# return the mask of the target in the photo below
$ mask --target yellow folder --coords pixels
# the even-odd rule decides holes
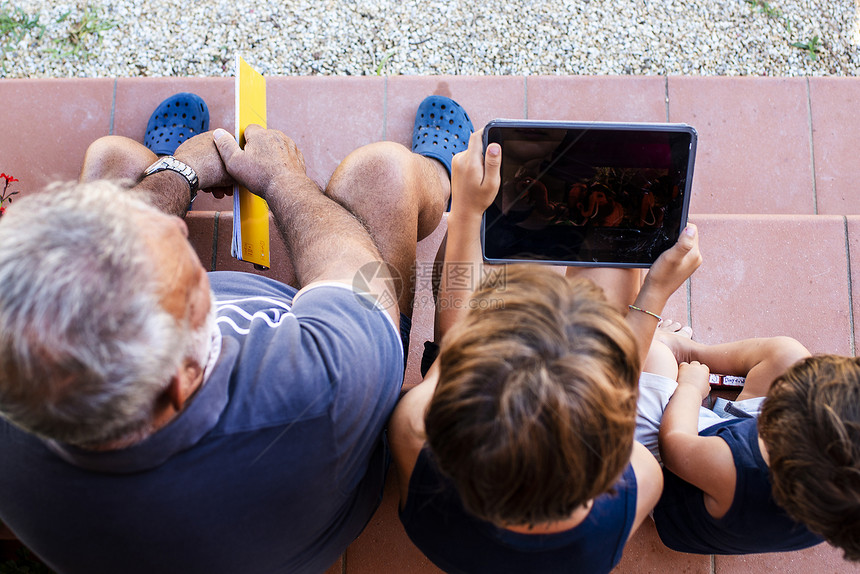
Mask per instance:
[[[239,260],[253,263],[259,268],[270,268],[269,213],[266,201],[237,184],[234,188],[233,240],[231,247],[231,254]],[[266,89],[265,78],[257,72],[238,55],[236,61],[236,136],[241,148],[245,146],[244,132],[249,124],[258,124],[266,129]]]

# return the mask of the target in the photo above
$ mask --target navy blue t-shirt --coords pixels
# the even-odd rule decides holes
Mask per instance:
[[[737,472],[735,495],[728,512],[720,519],[713,518],[707,511],[702,490],[684,481],[664,468],[664,491],[653,515],[658,533],[663,543],[670,548],[682,552],[706,554],[738,554],[791,551],[809,547],[821,543],[823,539],[792,519],[773,499],[768,467],[762,457],[758,442],[757,419],[744,418],[728,420],[702,430],[699,436],[717,436],[723,439],[731,448]]]
[[[176,419],[139,444],[117,451],[95,452],[43,441],[0,419],[0,519],[52,568],[62,573],[243,572],[320,572],[332,564],[362,529],[378,504],[384,479],[384,461],[381,433],[397,399],[403,378],[402,345],[389,315],[360,303],[347,285],[319,285],[300,292],[277,282],[251,274],[213,273],[210,280],[217,299],[217,320],[222,340],[219,359],[207,379]]]
[[[596,498],[585,520],[570,530],[552,534],[523,534],[502,529],[469,513],[464,507],[452,481],[440,472],[429,449],[425,447],[420,453],[410,479],[407,501],[400,513],[400,518],[410,539],[435,565],[449,573],[469,574],[491,572],[495,574],[550,573],[576,573],[591,574],[608,573],[620,560],[636,514],[637,485],[632,465],[628,466],[615,487],[615,494],[604,494]]]

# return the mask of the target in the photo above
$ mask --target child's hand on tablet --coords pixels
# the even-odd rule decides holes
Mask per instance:
[[[699,248],[697,228],[694,224],[689,224],[681,233],[675,245],[661,254],[652,266],[643,285],[643,290],[647,286],[649,291],[653,292],[664,298],[663,302],[688,279],[701,263],[702,257]]]
[[[452,164],[452,213],[457,213],[458,217],[467,216],[481,217],[483,213],[493,201],[499,189],[500,183],[501,148],[496,142],[488,145],[486,157],[483,152],[482,129],[471,135],[468,149],[455,155]]]

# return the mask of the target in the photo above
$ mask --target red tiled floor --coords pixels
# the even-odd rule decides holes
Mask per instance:
[[[203,98],[210,110],[210,130],[221,126],[233,134],[235,122],[235,111],[234,78],[164,78],[121,78],[117,80],[113,133],[143,142],[147,123],[152,113],[161,101],[174,94],[181,92],[192,92]],[[206,193],[202,193],[195,199],[193,209],[197,211],[224,210],[232,210],[232,199],[228,197],[218,200]]]
[[[382,503],[363,532],[346,551],[347,574],[384,574],[393,573],[428,574],[438,574],[442,572],[429,561],[410,541],[397,516],[397,509],[399,497],[398,482],[393,469],[390,470]]]
[[[700,244],[704,261],[692,278],[692,328],[701,342],[714,343],[758,336],[788,335],[797,339],[813,352],[851,353],[851,326],[849,320],[848,275],[843,218],[835,216],[738,216],[702,215],[696,217],[700,232]]]
[[[342,555],[330,568],[326,570],[325,574],[341,574],[344,572],[345,564],[345,559]]]
[[[642,525],[627,542],[622,559],[617,567],[613,570],[613,574],[662,574],[666,573],[711,574],[711,559],[709,555],[700,555],[680,553],[669,549],[663,545],[658,536],[653,521],[647,518]]]
[[[518,77],[423,76],[399,76],[387,78],[387,106],[385,139],[410,146],[416,110],[421,101],[429,95],[434,94],[449,97],[456,101],[466,110],[476,130],[482,129],[490,120],[497,118],[523,118],[525,109],[524,98],[524,78]]]
[[[215,271],[214,258],[214,247],[215,214],[212,212],[189,212],[185,218],[186,225],[188,226],[188,234],[189,240],[197,253],[204,268],[209,271]]]
[[[352,151],[362,145],[383,140],[384,91],[385,87],[384,78],[300,77],[275,77],[267,80],[268,122],[269,128],[281,130],[294,140],[305,158],[308,176],[324,187],[337,165]]]
[[[793,552],[764,554],[740,556],[715,556],[715,574],[816,573],[839,574],[855,574],[860,572],[860,564],[853,563],[843,560],[841,551],[827,544],[822,544],[811,548]]]
[[[527,82],[528,88],[528,118],[577,121],[658,122],[667,122],[665,95],[666,78],[657,76],[645,77],[602,76],[598,77],[529,77]]]
[[[4,134],[0,141],[0,170],[21,180],[11,188],[24,194],[35,191],[56,180],[77,180],[86,148],[97,138],[109,134],[114,81],[110,79],[80,79],[72,81],[59,79],[24,80],[7,79],[0,81],[0,114]]]
[[[688,306],[687,284],[685,283],[670,297],[661,315],[666,318],[682,323],[684,325],[690,325],[690,320]]]
[[[217,233],[218,233],[216,260],[216,270],[221,271],[229,270],[254,273],[289,284],[293,282],[294,272],[284,244],[275,226],[274,222],[270,220],[270,247],[271,251],[270,258],[271,269],[263,271],[254,269],[253,264],[238,260],[231,255],[231,247],[233,227],[233,216],[232,211],[221,212],[218,221]]]
[[[770,79],[760,78],[669,77],[669,121],[688,123],[697,129],[699,135],[691,204],[691,213],[741,213],[814,214],[807,90],[806,80],[801,78]]]
[[[854,319],[853,327],[854,337],[854,348],[851,350],[856,353],[858,342],[858,338],[857,334],[860,333],[860,216],[847,216],[848,246],[850,257],[851,275],[850,279],[852,287],[852,307]]]
[[[809,82],[813,137],[813,144],[818,212],[822,214],[860,214],[860,194],[857,189],[860,178],[860,165],[857,148],[857,135],[860,131],[860,82],[855,78],[810,78]]]

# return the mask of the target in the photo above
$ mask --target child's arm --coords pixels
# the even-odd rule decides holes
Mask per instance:
[[[447,298],[444,304],[440,304],[437,319],[442,324],[438,330],[442,335],[467,311],[467,303],[473,289],[465,289],[449,279],[456,276],[451,268],[456,265],[468,265],[476,281],[482,278],[483,260],[480,242],[480,228],[482,215],[497,193],[500,181],[501,147],[497,144],[490,144],[484,159],[481,131],[472,134],[467,151],[455,155],[452,164],[452,207],[448,219],[448,236],[439,295],[439,299]],[[438,360],[432,366],[423,382],[404,395],[395,409],[389,425],[389,439],[400,482],[401,505],[406,502],[409,481],[420,451],[425,442],[424,416],[434,393],[438,377]]]
[[[658,320],[651,314],[660,315],[668,299],[692,274],[701,264],[702,258],[699,250],[697,229],[694,224],[688,224],[673,247],[661,254],[650,269],[633,305],[649,313],[631,309],[627,316],[627,321],[637,340],[640,357],[640,363],[644,364],[653,339]]]
[[[768,390],[773,381],[795,363],[811,355],[801,343],[792,338],[782,336],[777,337],[749,339],[713,345],[707,345],[687,339],[673,339],[669,341],[676,346],[673,350],[678,361],[698,361],[708,365],[712,371],[720,374],[742,376],[747,378],[738,400],[766,396]]]
[[[398,403],[389,422],[389,442],[393,458],[398,474],[400,493],[400,506],[404,505],[407,499],[409,482],[420,452],[426,441],[424,422],[425,413],[434,393],[438,379],[438,361],[435,361],[424,380],[403,396]]]
[[[698,435],[698,418],[701,401],[711,392],[708,380],[709,368],[697,362],[679,364],[678,386],[667,406],[660,426],[659,437],[660,450],[665,467],[684,480],[701,489],[704,493],[705,507],[713,517],[720,518],[727,512],[733,500],[736,480],[736,471],[731,450],[726,442],[715,436],[703,437]]]
[[[663,489],[663,477],[661,467],[653,455],[649,452],[647,448],[638,442],[634,442],[633,451],[631,457],[631,462],[636,477],[637,491],[636,513],[630,535],[634,533],[653,509],[659,500]]]
[[[468,150],[454,156],[452,164],[452,203],[448,221],[446,247],[438,298],[440,302],[437,317],[437,331],[441,337],[467,310],[467,303],[474,289],[483,278],[483,258],[480,240],[480,232],[482,216],[497,194],[500,182],[501,147],[495,143],[488,145],[486,158],[483,153],[482,130],[471,134]],[[463,272],[470,273],[474,283],[466,288],[455,279]]]

